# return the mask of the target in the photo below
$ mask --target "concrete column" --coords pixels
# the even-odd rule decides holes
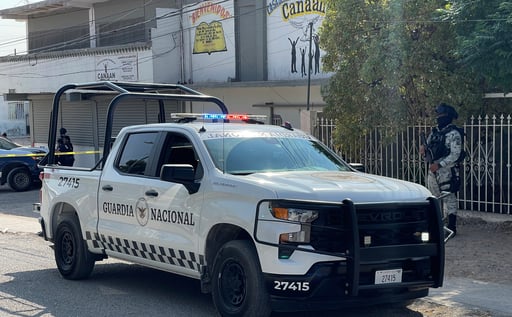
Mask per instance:
[[[316,111],[308,110],[302,110],[301,108],[300,113],[300,129],[307,133],[314,134],[316,116],[317,112]]]
[[[97,39],[96,38],[96,24],[95,11],[94,6],[91,6],[91,8],[89,8],[89,22],[90,42],[90,48],[96,48]]]

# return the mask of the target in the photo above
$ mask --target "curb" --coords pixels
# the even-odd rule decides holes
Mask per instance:
[[[41,231],[41,227],[39,223],[37,218],[30,217],[18,216],[0,213],[0,233],[37,233]]]
[[[471,211],[463,210],[459,210],[457,213],[458,223],[461,225],[480,225],[492,227],[508,227],[512,228],[512,215],[506,214],[500,214],[488,212]]]

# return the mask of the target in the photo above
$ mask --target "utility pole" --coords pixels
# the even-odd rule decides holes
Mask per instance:
[[[311,76],[311,72],[312,64],[311,66],[312,60],[312,38],[313,22],[310,22],[309,25],[310,29],[309,48],[309,53],[308,57],[309,61],[308,72],[308,76],[307,95],[307,111],[311,110],[310,109],[310,96]]]

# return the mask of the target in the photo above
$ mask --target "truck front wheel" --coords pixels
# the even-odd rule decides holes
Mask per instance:
[[[241,240],[229,241],[221,247],[214,261],[212,285],[212,293],[213,301],[217,309],[222,316],[269,316],[271,312],[269,297],[265,287],[258,258],[254,247],[249,241]]]
[[[74,217],[68,217],[59,223],[56,231],[54,251],[56,263],[60,273],[64,278],[72,280],[84,279],[88,277],[93,269],[95,261],[93,254],[88,251],[85,243],[82,237],[80,226],[77,219]]]

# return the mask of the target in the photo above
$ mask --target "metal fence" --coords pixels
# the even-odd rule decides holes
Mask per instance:
[[[511,141],[512,133],[511,115],[494,115],[476,118],[472,117],[463,126],[465,133],[465,148],[467,155],[462,164],[462,175],[463,186],[458,195],[460,209],[507,214],[512,214],[512,195],[510,186],[512,179]],[[429,133],[431,127],[424,124],[410,127],[392,138],[392,142],[387,141],[389,133],[385,128],[376,129],[372,134],[361,138],[358,144],[344,148],[340,148],[333,143],[336,120],[318,117],[313,132],[315,136],[336,152],[348,162],[363,164],[366,172],[410,181],[426,185],[427,166],[419,153],[422,132]]]

